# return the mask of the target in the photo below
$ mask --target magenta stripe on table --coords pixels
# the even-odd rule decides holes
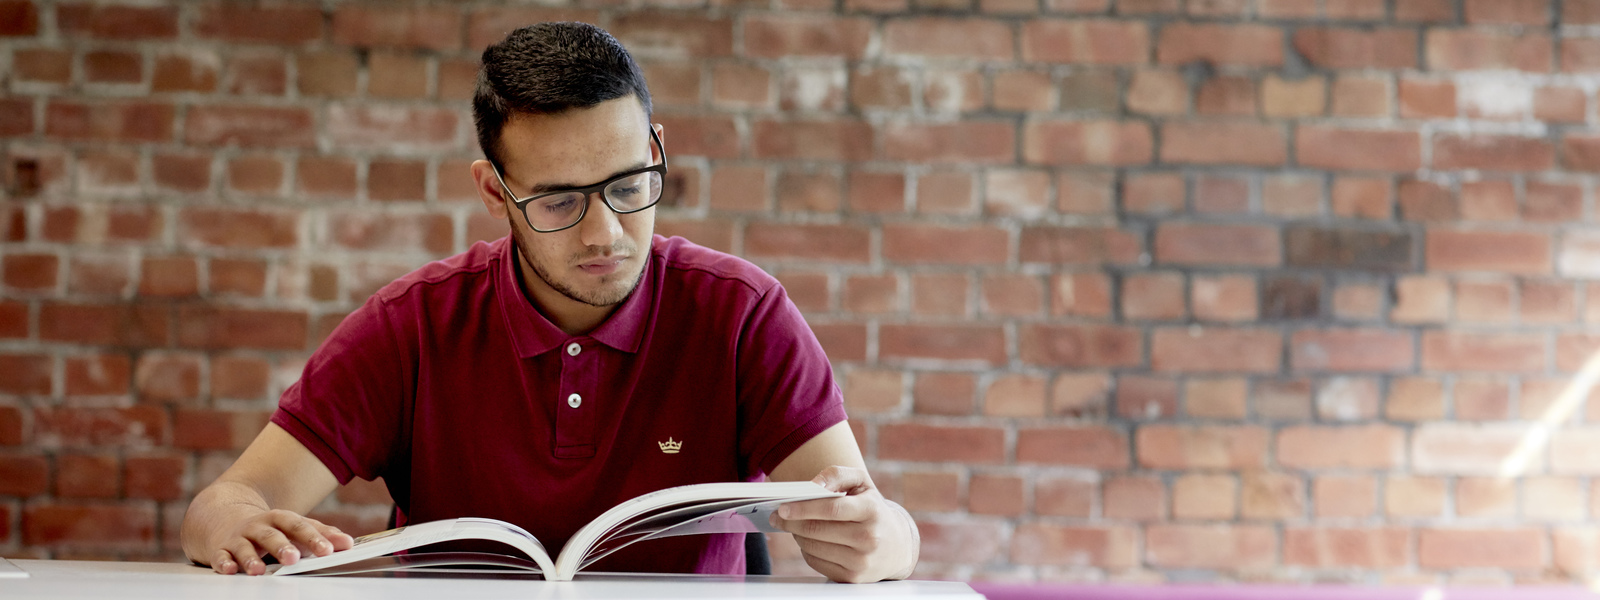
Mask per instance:
[[[1044,584],[1010,584],[974,582],[970,586],[990,600],[1261,600],[1565,600],[1595,600],[1600,597],[1595,592],[1577,587],[1457,588],[1393,588],[1346,586],[1169,585],[1149,586],[1124,585]]]

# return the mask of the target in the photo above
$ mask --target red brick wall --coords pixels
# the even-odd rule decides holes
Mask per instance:
[[[556,17],[597,21],[628,43],[648,72],[671,153],[674,193],[660,211],[660,230],[753,259],[782,278],[830,352],[877,480],[923,522],[925,576],[1017,579],[1354,581],[1483,584],[1581,580],[1600,568],[1600,479],[1600,404],[1572,380],[1600,346],[1600,230],[1591,229],[1600,161],[1600,0],[830,0],[593,2],[548,7],[394,3],[0,0],[0,173],[0,555],[53,557],[170,558],[185,503],[246,445],[323,334],[378,286],[414,267],[504,232],[473,198],[464,165],[476,157],[467,102],[478,50],[517,24]],[[386,495],[371,484],[342,491],[316,513],[357,531],[382,525]],[[802,570],[791,545],[777,545],[782,570]]]

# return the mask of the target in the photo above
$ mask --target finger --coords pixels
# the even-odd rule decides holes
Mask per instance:
[[[865,521],[874,518],[878,511],[878,502],[876,496],[844,496],[787,503],[780,506],[776,513],[780,517],[789,520]]]
[[[319,521],[308,519],[313,522],[321,533],[331,544],[334,551],[349,550],[354,544],[354,537],[333,526],[324,524]],[[324,555],[319,553],[319,556]]]
[[[267,524],[258,524],[247,529],[244,537],[276,558],[280,564],[289,565],[294,564],[301,555],[301,550],[281,531],[277,528]],[[262,562],[262,571],[266,569]]]
[[[238,572],[238,563],[234,561],[231,553],[226,550],[219,549],[216,553],[211,563],[214,571],[219,574],[228,575]]]
[[[884,542],[872,525],[856,522],[805,520],[806,521],[784,521],[779,528],[795,535],[797,539],[801,538],[851,547],[863,552],[873,552]]]
[[[855,494],[870,488],[872,484],[865,470],[844,466],[831,466],[821,471],[812,481],[831,491],[841,491],[851,494]]]
[[[273,511],[271,521],[272,525],[284,534],[287,540],[297,548],[296,555],[302,549],[314,555],[321,556],[333,553],[335,547],[323,534],[319,527],[320,522],[286,511]],[[277,546],[264,546],[272,549]],[[292,564],[290,561],[283,564]]]
[[[855,583],[861,582],[861,570],[852,568],[828,558],[816,550],[817,543],[800,541],[803,558],[808,565],[819,573],[836,582]]]
[[[263,574],[266,569],[265,563],[259,559],[260,555],[255,545],[249,540],[241,537],[224,550],[232,554],[237,562],[237,573],[249,575],[256,575]]]
[[[797,543],[801,548],[803,553],[829,562],[840,566],[848,570],[857,571],[863,570],[866,566],[868,554],[856,548],[845,545],[812,539],[797,538]]]

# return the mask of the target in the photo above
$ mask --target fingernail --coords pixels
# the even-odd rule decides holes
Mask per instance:
[[[776,512],[779,517],[785,518],[789,518],[792,511],[786,506],[780,506]]]

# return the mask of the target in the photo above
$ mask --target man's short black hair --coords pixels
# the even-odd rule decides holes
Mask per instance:
[[[630,94],[638,98],[647,116],[651,114],[651,101],[645,80],[638,66],[620,42],[599,27],[582,22],[546,22],[515,29],[501,42],[490,46],[484,51],[473,100],[474,117],[479,144],[486,157],[497,165],[501,165],[499,144],[503,127],[514,114],[553,114],[576,108],[585,108]]]

